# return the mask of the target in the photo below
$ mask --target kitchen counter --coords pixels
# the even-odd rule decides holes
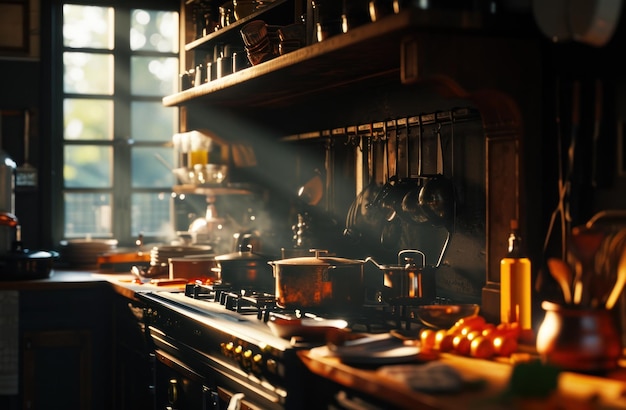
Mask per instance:
[[[557,389],[547,397],[534,398],[505,395],[509,390],[513,366],[503,361],[486,360],[471,358],[450,354],[441,354],[436,361],[454,368],[461,374],[465,384],[460,391],[428,394],[414,390],[406,383],[390,376],[384,370],[393,369],[393,365],[383,366],[376,369],[355,367],[344,364],[337,358],[320,356],[308,351],[300,351],[299,355],[309,370],[318,375],[331,380],[346,388],[360,392],[372,397],[382,397],[391,404],[402,409],[459,409],[464,408],[487,409],[508,409],[513,408],[534,409],[626,409],[626,366],[604,377],[594,376],[570,372],[561,372],[558,376]],[[542,377],[525,380],[531,384],[546,382]],[[400,365],[419,368],[423,363]]]
[[[175,291],[179,291],[184,290],[184,285],[157,285],[149,283],[138,284],[133,281],[135,278],[131,273],[101,273],[92,271],[74,270],[62,270],[54,269],[50,278],[19,281],[0,281],[0,290],[25,290],[73,288],[96,286],[99,284],[110,284],[117,293],[132,298],[137,292],[158,291],[168,290]]]
[[[459,372],[467,384],[461,392],[441,394],[427,394],[418,392],[400,380],[394,379],[380,371],[384,366],[377,369],[350,366],[342,363],[339,359],[312,354],[310,350],[299,351],[299,356],[310,371],[342,387],[373,397],[384,397],[385,401],[399,408],[453,409],[464,408],[496,409],[515,408],[552,409],[626,409],[626,362],[617,370],[602,377],[562,371],[558,378],[558,389],[549,397],[541,399],[526,398],[512,402],[502,400],[502,394],[508,387],[513,368],[510,362],[469,358],[450,354],[441,354],[436,361],[451,366]],[[0,281],[0,290],[25,290],[62,289],[110,285],[116,293],[133,299],[138,292],[171,290],[182,291],[185,285],[157,285],[149,283],[139,284],[133,282],[134,276],[128,273],[105,273],[71,270],[55,270],[50,278],[24,281]],[[410,364],[407,366],[420,366],[420,364]]]

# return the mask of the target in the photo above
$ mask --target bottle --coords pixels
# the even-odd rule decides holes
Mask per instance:
[[[500,262],[500,302],[501,323],[513,323],[517,322],[522,330],[531,330],[532,322],[531,269],[531,262],[524,252],[522,245],[522,240],[518,232],[518,220],[512,220],[510,225],[511,231],[508,240],[508,250],[507,254]]]

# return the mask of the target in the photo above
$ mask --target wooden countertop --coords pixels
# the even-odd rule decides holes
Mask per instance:
[[[626,366],[604,377],[569,372],[562,372],[558,374],[557,389],[548,397],[536,398],[505,396],[514,367],[511,362],[470,358],[451,354],[441,354],[435,361],[455,368],[467,383],[460,391],[436,394],[429,394],[412,389],[409,384],[388,375],[383,369],[394,365],[380,367],[376,369],[356,367],[344,364],[337,357],[325,357],[305,350],[298,353],[307,368],[314,373],[347,388],[362,392],[372,397],[381,398],[400,409],[520,409],[544,410],[585,409],[626,409]],[[420,367],[425,363],[400,365]],[[529,383],[541,383],[543,380],[530,380]]]
[[[169,291],[179,291],[184,290],[184,285],[156,285],[149,283],[138,284],[133,282],[134,276],[129,273],[105,273],[89,271],[73,270],[60,270],[54,269],[50,278],[18,281],[13,280],[9,281],[0,281],[0,290],[38,290],[47,289],[76,288],[103,285],[111,285],[116,292],[122,295],[130,298],[134,298],[135,294],[139,292],[171,290]]]
[[[465,389],[459,393],[427,394],[414,390],[408,385],[383,373],[378,369],[354,367],[344,364],[337,358],[317,355],[308,350],[299,351],[299,356],[310,371],[344,387],[362,392],[373,397],[383,397],[386,401],[400,409],[457,409],[464,408],[487,409],[547,409],[551,410],[574,409],[626,409],[626,359],[619,369],[602,377],[562,371],[558,377],[558,390],[546,399],[519,399],[512,402],[502,400],[502,394],[506,389],[512,374],[513,366],[505,360],[483,360],[442,353],[436,361],[454,367],[472,387],[480,380],[480,388]],[[133,299],[138,292],[162,290],[181,291],[185,285],[159,286],[150,283],[138,284],[133,282],[134,276],[128,273],[106,273],[72,270],[54,270],[50,278],[20,281],[0,281],[0,290],[36,290],[59,289],[101,286],[111,286],[116,293]],[[420,364],[411,364],[408,366],[420,366]]]

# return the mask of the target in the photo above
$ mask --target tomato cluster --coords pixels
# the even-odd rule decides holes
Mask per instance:
[[[453,353],[465,356],[487,359],[497,356],[508,357],[517,351],[519,338],[521,333],[519,323],[500,324],[496,325],[486,322],[484,317],[478,315],[458,320],[451,328],[438,330],[430,329],[423,329],[420,334],[420,338],[423,349],[431,349],[443,352]]]

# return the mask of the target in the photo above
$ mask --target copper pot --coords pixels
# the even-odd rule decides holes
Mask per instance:
[[[273,268],[275,283],[277,304],[284,308],[320,308],[347,309],[362,306],[365,298],[365,289],[363,279],[363,269],[364,261],[319,255],[327,251],[313,250],[316,256],[308,257],[298,257],[268,262]]]
[[[169,279],[188,279],[189,281],[198,280],[216,282],[220,279],[220,272],[215,270],[218,265],[214,256],[195,256],[177,257],[169,258]]]

